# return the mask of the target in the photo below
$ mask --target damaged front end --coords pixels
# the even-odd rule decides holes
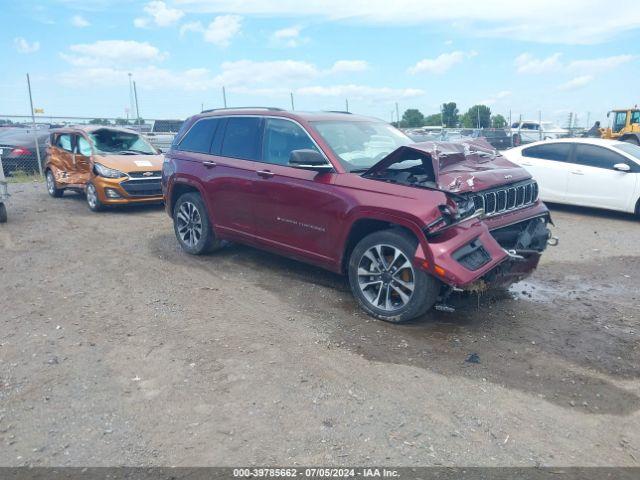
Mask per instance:
[[[538,198],[538,186],[526,170],[508,161],[484,142],[467,142],[460,144],[430,142],[400,147],[364,174],[367,178],[440,191],[446,194],[446,203],[435,206],[439,212],[423,229],[427,242],[418,248],[415,259],[451,289],[481,291],[495,285],[506,285],[520,280],[536,269],[541,255],[548,245],[557,243],[548,228],[551,221],[547,208]]]

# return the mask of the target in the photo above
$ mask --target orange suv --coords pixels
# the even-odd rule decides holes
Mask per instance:
[[[47,190],[52,197],[60,197],[66,189],[85,192],[88,206],[92,211],[99,211],[106,206],[162,202],[161,173],[163,158],[159,151],[137,132],[128,129],[100,126],[95,125],[56,129],[51,132],[45,171]]]

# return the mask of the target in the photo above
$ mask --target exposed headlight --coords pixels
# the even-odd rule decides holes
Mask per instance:
[[[126,174],[118,170],[109,168],[99,163],[94,163],[94,169],[97,175],[108,178],[119,178],[126,177]]]

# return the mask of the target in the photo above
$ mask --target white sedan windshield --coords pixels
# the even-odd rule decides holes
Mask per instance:
[[[346,168],[350,171],[367,170],[398,147],[414,143],[411,139],[394,127],[383,122],[355,121],[342,120],[338,121],[319,121],[313,122],[313,126],[329,145],[333,151],[342,161]]]

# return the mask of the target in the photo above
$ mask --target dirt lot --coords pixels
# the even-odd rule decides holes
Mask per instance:
[[[10,222],[0,227],[0,465],[235,465],[239,464],[434,465],[640,465],[640,258],[638,250],[640,223],[629,216],[556,206],[553,211],[561,246],[549,250],[535,275],[509,292],[456,298],[456,313],[434,313],[408,326],[387,325],[359,312],[343,277],[239,245],[210,256],[195,259],[179,251],[169,218],[157,207],[90,213],[81,197],[71,193],[57,200],[48,197],[42,184],[11,185]],[[481,363],[464,361],[475,352]]]

